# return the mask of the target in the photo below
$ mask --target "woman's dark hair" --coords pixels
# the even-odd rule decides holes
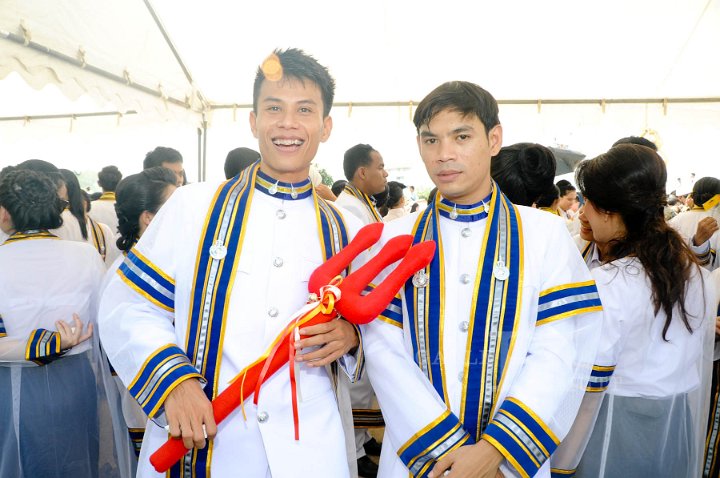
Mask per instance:
[[[13,228],[17,231],[41,230],[58,229],[62,224],[61,214],[63,207],[63,203],[58,196],[56,187],[52,180],[44,174],[29,170],[22,170],[16,169],[3,172],[0,176],[0,205],[6,209],[12,218]]]
[[[551,183],[550,188],[542,194],[536,199],[535,203],[537,207],[543,207],[547,208],[551,207],[554,202],[559,199],[560,195],[560,190],[556,185]]]
[[[539,196],[548,192],[554,180],[556,168],[556,160],[551,150],[541,145],[532,143],[519,143],[501,148],[497,155],[491,159],[491,176],[497,183],[500,189],[513,204],[529,206],[537,202]]]
[[[88,236],[86,214],[86,207],[85,202],[79,182],[76,175],[72,171],[65,169],[59,169],[60,173],[64,180],[66,185],[70,212],[78,221],[81,233],[83,238],[87,240]]]
[[[348,183],[348,181],[343,179],[342,179],[335,181],[331,187],[331,190],[336,197],[340,195],[344,189],[346,184]]]
[[[406,186],[400,182],[394,181],[390,181],[387,183],[388,189],[388,199],[386,203],[389,209],[395,208],[400,202],[403,197],[403,191]]]
[[[576,172],[577,185],[588,200],[600,211],[620,214],[626,229],[626,236],[609,241],[606,262],[629,256],[637,256],[644,267],[652,286],[655,315],[662,309],[667,316],[661,337],[666,340],[666,334],[672,319],[673,306],[678,302],[682,320],[688,331],[692,332],[685,307],[686,285],[692,273],[698,266],[694,255],[679,234],[664,219],[664,208],[666,201],[665,191],[667,176],[665,164],[658,154],[650,148],[633,144],[621,144],[592,160],[581,163]]]
[[[693,187],[692,197],[696,206],[702,206],[706,202],[716,195],[720,193],[720,180],[713,177],[703,177],[696,181]]]
[[[124,252],[130,250],[137,240],[139,232],[139,217],[145,211],[149,211],[155,215],[164,201],[167,187],[176,185],[176,177],[173,171],[163,167],[154,167],[144,170],[140,173],[128,176],[121,180],[116,189],[116,196],[115,209],[118,219],[118,230],[120,235],[117,240],[117,247]]]

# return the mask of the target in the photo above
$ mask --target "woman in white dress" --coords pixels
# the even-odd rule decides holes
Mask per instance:
[[[10,236],[0,248],[0,425],[0,476],[25,478],[46,477],[128,477],[129,440],[116,434],[117,420],[109,412],[108,400],[118,399],[116,393],[108,395],[109,374],[100,359],[97,337],[93,330],[98,290],[105,268],[97,252],[86,244],[62,240],[48,231],[61,225],[62,203],[56,192],[56,185],[45,175],[32,171],[5,171],[0,178],[0,228]]]
[[[577,182],[587,201],[583,212],[596,242],[603,245],[602,264],[592,270],[604,308],[604,320],[601,341],[584,401],[571,432],[553,456],[552,467],[558,476],[575,474],[579,477],[696,477],[700,475],[705,436],[716,301],[712,283],[681,236],[665,222],[663,212],[667,174],[663,160],[651,148],[635,145],[619,145],[596,158],[581,164],[577,172]]]
[[[109,268],[105,276],[101,289],[101,295],[109,281],[113,276],[129,251],[139,239],[160,208],[177,188],[176,183],[176,176],[173,171],[163,167],[155,167],[144,170],[140,173],[128,176],[119,182],[115,192],[116,199],[115,208],[118,219],[118,230],[117,247],[122,253]],[[135,452],[132,469],[136,468],[147,420],[147,416],[113,370],[113,376],[121,396],[122,416]]]

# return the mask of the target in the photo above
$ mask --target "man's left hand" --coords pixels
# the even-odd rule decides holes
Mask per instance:
[[[345,320],[339,319],[328,322],[300,329],[300,334],[307,337],[294,343],[298,351],[308,347],[321,346],[318,350],[304,354],[296,354],[296,362],[305,362],[308,366],[321,367],[331,363],[358,346],[359,342],[355,327]]]
[[[503,476],[499,469],[504,457],[496,448],[487,441],[482,440],[474,445],[463,446],[449,453],[444,457],[438,461],[428,476],[431,478],[439,478],[443,477],[454,478],[502,478]]]

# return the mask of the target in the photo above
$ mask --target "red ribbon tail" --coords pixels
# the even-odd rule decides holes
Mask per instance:
[[[294,346],[291,342],[288,351],[288,361],[290,378],[291,394],[293,418],[294,430],[294,437],[297,442],[299,439],[299,418],[298,407],[297,384],[295,365],[296,367],[295,360],[296,351]]]

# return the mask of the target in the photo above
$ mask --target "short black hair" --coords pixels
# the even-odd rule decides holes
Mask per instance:
[[[499,108],[496,100],[490,93],[474,83],[463,81],[451,81],[438,86],[419,103],[414,115],[413,120],[418,133],[422,125],[426,125],[438,114],[446,110],[455,111],[465,117],[472,115],[476,116],[483,124],[487,133],[494,127],[500,124],[499,115]]]
[[[537,207],[549,207],[560,197],[560,193],[559,189],[555,184],[551,184],[549,188],[544,192],[536,199],[536,203]]]
[[[569,191],[576,191],[577,189],[567,180],[564,179],[557,182],[556,185],[559,190],[560,194],[560,198],[566,195]]]
[[[395,181],[390,181],[387,183],[388,189],[388,199],[386,204],[391,209],[398,205],[398,204],[403,197],[403,190],[406,186],[402,183]]]
[[[0,174],[0,205],[6,209],[12,218],[13,228],[17,231],[41,230],[58,229],[62,224],[61,214],[64,204],[57,195],[57,189],[55,183],[45,174],[28,169],[15,169]]]
[[[331,187],[331,190],[336,197],[340,195],[340,193],[344,190],[345,186],[348,182],[347,180],[341,179],[334,182]]]
[[[252,149],[244,147],[240,147],[232,150],[228,153],[224,165],[224,171],[226,179],[229,179],[235,176],[240,172],[260,159],[260,153]]]
[[[170,147],[157,146],[154,150],[147,153],[143,163],[143,169],[148,169],[152,167],[162,166],[163,163],[183,163],[183,158],[180,152]]]
[[[117,167],[113,165],[109,165],[101,169],[101,170],[98,174],[98,182],[103,191],[109,191],[114,192],[119,182],[122,178],[122,174]]]
[[[306,79],[317,85],[320,90],[323,102],[323,118],[328,116],[334,101],[335,82],[327,68],[323,66],[313,57],[302,50],[294,48],[289,48],[285,50],[276,49],[273,53],[281,67],[281,77],[278,81],[283,81],[287,79],[294,79],[304,83]],[[257,113],[260,90],[263,82],[267,80],[262,64],[257,70],[253,88],[253,111]]]
[[[348,181],[352,181],[353,178],[357,170],[361,167],[368,166],[373,161],[370,157],[371,152],[376,150],[368,144],[357,144],[346,151],[344,155],[343,168],[345,176]]]

